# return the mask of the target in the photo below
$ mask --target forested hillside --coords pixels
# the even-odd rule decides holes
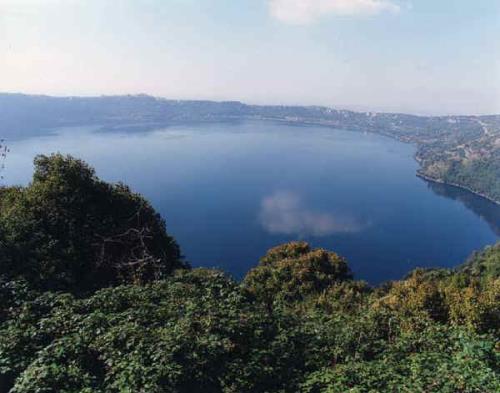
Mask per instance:
[[[166,223],[147,201],[124,185],[103,183],[86,164],[69,156],[37,157],[32,183],[24,188],[3,188],[0,193],[0,393],[99,392],[283,392],[477,392],[492,393],[500,391],[500,244],[476,254],[458,269],[416,270],[400,281],[390,282],[375,288],[354,278],[345,259],[330,250],[314,249],[304,242],[284,244],[270,249],[240,283],[218,270],[190,268],[174,239],[168,234]]]

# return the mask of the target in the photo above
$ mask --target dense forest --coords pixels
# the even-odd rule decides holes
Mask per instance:
[[[0,393],[99,392],[307,392],[411,392],[499,392],[500,384],[500,243],[478,252],[457,269],[415,270],[404,279],[373,287],[354,278],[345,259],[330,250],[314,249],[302,241],[272,247],[240,283],[218,270],[190,268],[174,238],[167,233],[166,222],[145,199],[122,184],[108,184],[97,177],[93,169],[81,161],[64,155],[37,156],[32,182],[26,187],[0,188]]]

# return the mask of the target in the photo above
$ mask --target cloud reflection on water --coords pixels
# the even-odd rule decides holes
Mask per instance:
[[[336,214],[329,212],[322,212],[307,208],[298,194],[290,191],[278,191],[263,198],[261,202],[261,206],[259,214],[259,220],[264,229],[271,234],[279,234],[320,237],[330,235],[337,233],[356,233],[365,229],[368,225],[361,222],[355,218],[347,215]]]

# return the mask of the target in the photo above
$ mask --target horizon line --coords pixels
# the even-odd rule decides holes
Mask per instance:
[[[0,91],[0,95],[14,95],[32,97],[61,98],[101,98],[124,97],[147,97],[167,101],[190,102],[232,103],[236,103],[249,106],[276,107],[293,107],[300,108],[300,107],[329,109],[337,111],[343,111],[356,113],[375,114],[402,115],[431,118],[456,117],[493,117],[500,116],[500,113],[464,114],[449,113],[439,114],[428,114],[416,112],[409,112],[384,110],[362,109],[362,104],[355,109],[356,105],[338,105],[333,106],[318,104],[303,104],[253,103],[236,99],[211,99],[189,98],[173,98],[141,92],[142,93],[98,94],[60,94],[34,93],[27,93],[16,91]]]

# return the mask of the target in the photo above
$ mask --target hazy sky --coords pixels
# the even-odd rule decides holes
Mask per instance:
[[[172,98],[235,99],[251,103],[288,104],[317,104],[358,109],[386,110],[419,113],[500,113],[500,0],[154,0],[0,0],[0,91],[70,95],[87,95],[143,93]]]

